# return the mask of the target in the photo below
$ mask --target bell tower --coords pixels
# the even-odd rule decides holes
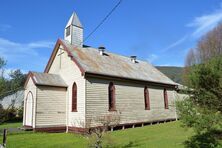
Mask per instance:
[[[64,39],[68,41],[73,45],[74,45],[78,47],[82,47],[83,43],[83,27],[76,13],[74,12],[70,18],[65,28],[64,35]]]

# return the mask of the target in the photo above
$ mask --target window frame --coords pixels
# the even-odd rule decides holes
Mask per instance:
[[[164,107],[165,109],[169,109],[168,99],[168,95],[167,90],[165,87],[163,92],[164,98]]]
[[[108,103],[109,111],[116,111],[116,103],[115,90],[115,86],[113,82],[110,82],[108,88]]]
[[[73,112],[77,112],[77,92],[78,88],[77,90],[77,84],[74,82],[72,86],[72,107],[71,111]]]
[[[144,89],[144,100],[145,106],[145,110],[150,110],[150,103],[149,90],[147,86],[145,86]]]
[[[65,29],[66,31],[66,37],[70,36],[71,34],[71,26],[69,26]]]

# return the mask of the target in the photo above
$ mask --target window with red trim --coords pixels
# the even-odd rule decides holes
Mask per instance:
[[[77,86],[75,82],[74,83],[72,89],[72,112],[77,112]]]
[[[167,91],[168,90],[164,89],[164,105],[165,109],[168,109],[169,108],[168,103],[168,98]]]
[[[108,92],[109,106],[109,111],[115,111],[116,107],[115,106],[115,87],[113,83],[111,82],[109,83]]]
[[[148,86],[145,86],[144,91],[144,96],[145,106],[145,110],[150,110],[150,102],[149,95],[149,91],[147,87]]]

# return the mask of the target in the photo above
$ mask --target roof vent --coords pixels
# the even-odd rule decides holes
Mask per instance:
[[[136,57],[138,56],[130,56],[132,62],[135,63],[136,63]]]
[[[101,55],[105,55],[104,54],[106,48],[103,46],[99,46],[101,47],[98,47],[100,56]]]

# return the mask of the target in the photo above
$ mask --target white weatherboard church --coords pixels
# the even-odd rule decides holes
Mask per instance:
[[[64,35],[64,39],[59,39],[56,43],[50,58],[46,66],[44,73],[34,72],[29,72],[25,86],[24,109],[24,114],[23,125],[28,128],[32,128],[36,131],[41,131],[56,132],[60,131],[75,132],[83,132],[89,127],[95,127],[101,125],[92,119],[101,116],[120,113],[120,119],[119,126],[132,126],[140,124],[142,125],[155,122],[168,121],[177,119],[176,110],[174,105],[177,94],[176,90],[177,84],[175,83],[150,64],[144,61],[137,60],[135,56],[127,57],[112,53],[108,51],[103,47],[95,48],[83,45],[83,27],[75,12],[73,13],[65,28]]]

